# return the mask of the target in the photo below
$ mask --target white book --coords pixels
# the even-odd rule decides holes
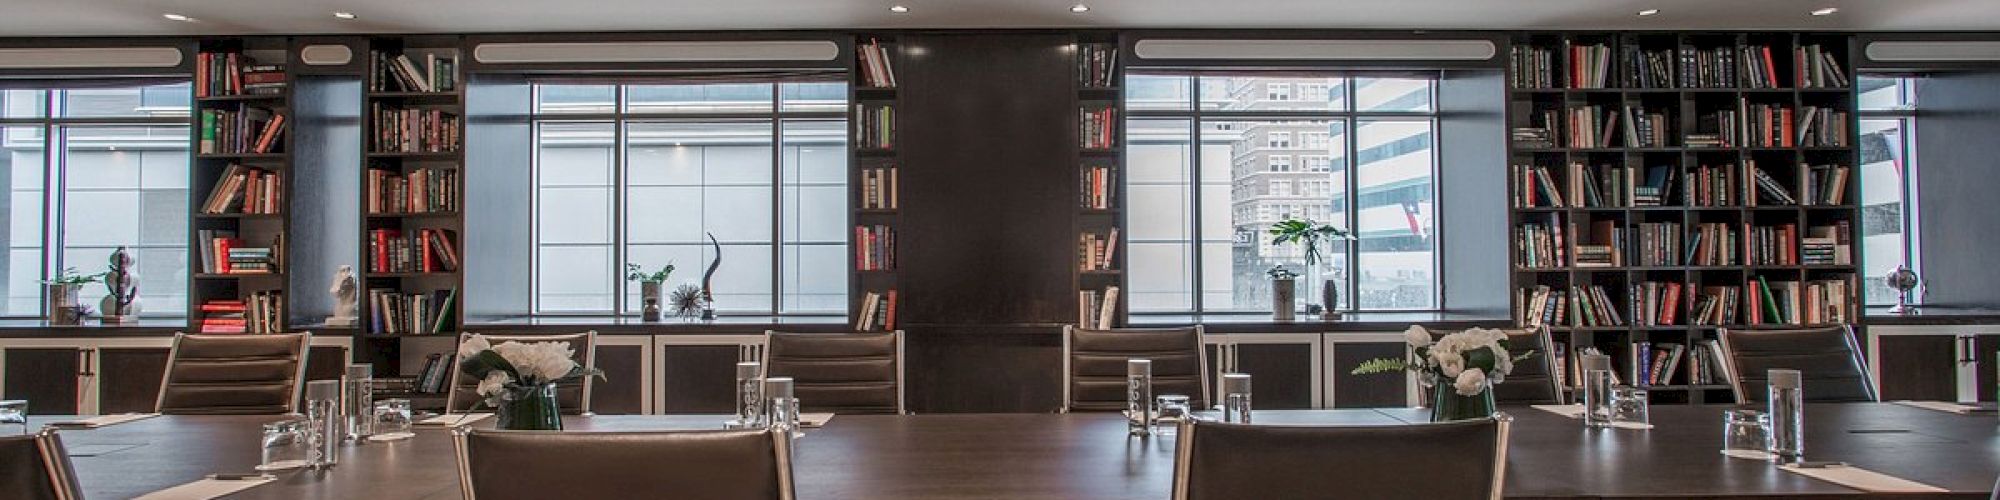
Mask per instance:
[[[1113,326],[1120,292],[1120,288],[1116,286],[1111,286],[1106,288],[1103,299],[1100,304],[1098,324],[1100,329],[1107,329]]]

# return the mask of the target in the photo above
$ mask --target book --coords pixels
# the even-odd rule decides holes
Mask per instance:
[[[862,209],[891,210],[898,208],[898,170],[894,165],[883,167],[871,167],[861,169],[861,181],[859,202]]]
[[[376,215],[395,214],[414,214],[452,212],[459,210],[461,194],[458,168],[415,168],[406,174],[400,174],[393,168],[369,168],[365,189],[367,213]]]
[[[884,271],[896,269],[895,238],[895,229],[885,225],[872,225],[870,226],[855,226],[854,233],[855,269],[861,271]]]
[[[462,141],[461,120],[458,115],[439,109],[404,109],[377,102],[370,105],[370,113],[375,134],[370,138],[371,152],[378,153],[451,153],[459,151]]]
[[[895,109],[894,105],[858,103],[854,106],[854,143],[857,148],[877,150],[891,150],[895,148]]]
[[[279,214],[284,204],[284,193],[281,177],[273,171],[231,163],[220,175],[201,206],[200,213],[207,214]]]
[[[202,52],[197,54],[195,64],[194,91],[197,98],[248,95],[281,95],[288,86],[288,77],[283,65],[261,63],[254,58],[243,53],[229,52]]]
[[[378,51],[370,53],[373,67],[369,90],[375,92],[452,92],[457,88],[456,59],[448,56],[442,57],[436,54],[425,54],[421,64],[410,58],[408,54],[390,54]]]
[[[1079,45],[1077,57],[1079,85],[1086,88],[1106,88],[1114,86],[1118,52],[1116,44],[1106,44],[1092,43]]]
[[[893,64],[889,52],[889,48],[885,46],[877,39],[871,38],[865,43],[857,43],[857,66],[862,79],[863,85],[868,87],[891,88],[896,87]]]
[[[1117,142],[1116,129],[1118,119],[1116,107],[1100,107],[1093,109],[1089,107],[1080,108],[1079,133],[1082,148],[1089,150],[1101,150],[1112,149]]]
[[[198,154],[262,154],[280,152],[284,137],[282,131],[286,123],[285,115],[271,109],[245,104],[234,109],[200,109]]]

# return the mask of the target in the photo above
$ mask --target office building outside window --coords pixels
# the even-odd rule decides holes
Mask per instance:
[[[1857,80],[1859,95],[1861,210],[1860,236],[1865,303],[1872,305],[1896,304],[1898,292],[1885,284],[1884,277],[1900,265],[1920,273],[1920,236],[1917,230],[1917,177],[1919,173],[1914,132],[1920,112],[1915,96],[1915,79],[1908,77],[1870,77],[1865,75]],[[1921,302],[1921,294],[1912,292],[1911,301]]]

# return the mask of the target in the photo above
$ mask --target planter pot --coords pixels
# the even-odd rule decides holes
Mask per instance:
[[[1273,278],[1272,282],[1273,288],[1273,308],[1274,320],[1281,321],[1293,321],[1296,316],[1296,280],[1292,278]]]
[[[513,389],[508,393],[503,395],[498,408],[496,408],[497,428],[505,430],[562,430],[562,424],[559,403],[557,399],[557,389],[555,384],[544,384]]]
[[[662,314],[662,298],[663,282],[655,281],[641,281],[642,308],[642,322],[657,322],[661,320]]]
[[[48,302],[47,313],[49,323],[57,325],[80,325],[83,318],[79,296],[80,286],[67,284],[48,284],[45,289]]]
[[[1450,379],[1440,378],[1435,380],[1432,389],[1433,394],[1432,407],[1432,422],[1440,422],[1486,418],[1495,414],[1495,403],[1490,382],[1482,384],[1481,390],[1477,394],[1470,396],[1460,395]]]

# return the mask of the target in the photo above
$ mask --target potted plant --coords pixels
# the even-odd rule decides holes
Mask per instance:
[[[1290,321],[1295,318],[1296,302],[1296,284],[1295,280],[1298,274],[1280,265],[1273,267],[1266,272],[1272,281],[1274,319],[1280,321]]]
[[[482,404],[495,409],[498,428],[510,430],[561,430],[560,406],[557,400],[557,384],[594,376],[603,377],[600,370],[585,368],[574,360],[574,350],[565,342],[529,342],[507,341],[494,346],[483,336],[474,334],[458,348],[459,366],[465,375],[479,380],[475,391],[483,398]]]
[[[98,282],[105,273],[87,274],[80,274],[74,266],[64,269],[51,278],[40,282],[45,285],[48,303],[47,316],[50,323],[58,325],[79,325],[87,312],[87,308],[80,303],[79,292],[84,285]]]
[[[1533,350],[1514,356],[1507,348],[1508,337],[1504,331],[1481,328],[1473,328],[1434,339],[1432,334],[1421,325],[1413,325],[1405,331],[1406,340],[1411,349],[1406,358],[1381,358],[1365,361],[1350,372],[1357,375],[1408,371],[1417,373],[1420,384],[1433,392],[1433,421],[1445,421],[1484,418],[1492,415],[1495,409],[1491,386],[1503,382],[1515,363],[1534,355]]]
[[[669,263],[652,272],[646,272],[641,265],[629,262],[626,267],[628,273],[627,280],[640,282],[643,308],[642,313],[642,321],[649,322],[656,322],[660,320],[662,307],[661,300],[663,284],[675,269],[673,264]]]
[[[1308,219],[1289,218],[1273,224],[1268,230],[1273,245],[1292,244],[1302,245],[1303,258],[1311,278],[1320,280],[1321,290],[1322,319],[1339,319],[1338,281],[1327,278],[1323,275],[1331,269],[1321,269],[1321,253],[1336,240],[1353,240],[1352,235],[1329,224],[1320,224]]]

